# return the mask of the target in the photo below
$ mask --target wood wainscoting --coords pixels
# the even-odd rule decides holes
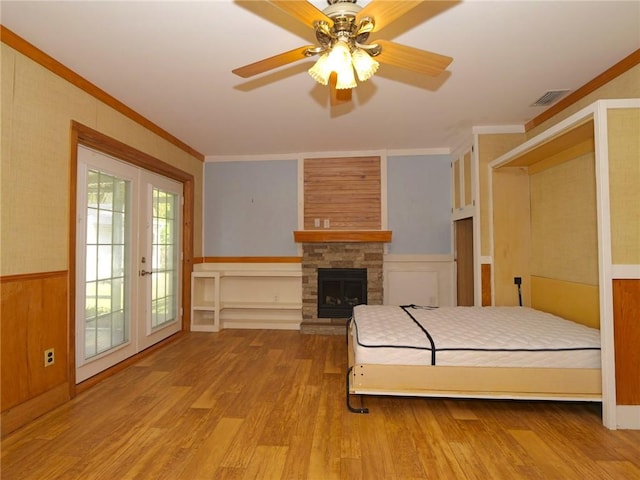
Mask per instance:
[[[1,279],[2,294],[1,299],[2,332],[1,339],[1,385],[2,435],[7,434],[70,399],[68,379],[69,364],[68,353],[68,271],[59,271],[32,274],[6,276]],[[48,349],[54,349],[54,365],[44,367],[44,351]]]
[[[613,279],[614,332],[616,377],[616,404],[621,405],[640,405],[640,377],[637,372],[640,364],[640,351],[638,347],[640,343],[640,279]]]
[[[455,249],[456,275],[456,284],[457,300],[456,305],[461,306],[470,306],[474,305],[474,263],[473,240],[473,219],[470,217],[454,221]]]
[[[491,276],[491,272],[492,264],[481,264],[481,306],[492,306]]]

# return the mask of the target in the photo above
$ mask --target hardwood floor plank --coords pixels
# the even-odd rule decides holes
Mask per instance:
[[[597,461],[598,465],[612,478],[615,479],[636,480],[640,479],[640,468],[628,461]]]
[[[602,426],[600,404],[573,402],[511,401],[364,396],[370,415],[350,414],[345,404],[346,345],[342,336],[303,335],[296,331],[226,330],[216,333],[190,333],[81,393],[76,398],[2,439],[1,478],[11,480],[177,480],[270,478],[324,480],[430,479],[587,480],[640,479],[640,431],[610,431]]]
[[[207,438],[198,446],[186,463],[185,467],[180,474],[180,478],[185,479],[196,479],[215,478],[215,473],[234,438],[244,421],[243,419],[237,418],[221,418],[215,428]]]
[[[162,439],[166,439],[166,430],[157,428],[152,428],[140,427],[137,432],[139,434],[130,436],[127,441],[115,454],[117,461],[106,463],[102,473],[102,478],[114,478],[131,479],[140,478],[141,475],[154,475],[155,459],[157,449],[164,443]],[[90,475],[89,471],[86,475]],[[170,446],[165,444],[166,447]]]
[[[467,478],[475,480],[481,480],[489,478],[494,478],[487,469],[471,445],[467,442],[453,442],[450,446],[462,471],[464,472]]]
[[[356,480],[365,478],[362,469],[362,464],[359,459],[347,458],[342,458],[340,465],[341,477],[339,478]]]
[[[187,448],[177,448],[173,445],[168,447],[168,450],[162,456],[162,458],[156,458],[161,463],[161,467],[157,469],[157,473],[153,477],[149,475],[143,474],[139,478],[143,479],[147,478],[155,480],[176,480],[180,478],[185,465],[190,457],[192,450]]]
[[[223,467],[219,467],[216,471],[214,478],[217,480],[242,480],[244,473],[245,469],[243,468]]]
[[[570,478],[568,477],[576,472],[564,462],[561,456],[536,434],[535,432],[527,430],[511,430],[509,433],[516,439],[524,449],[531,462],[541,469],[550,478]]]
[[[348,410],[344,409],[341,418],[341,431],[342,433],[340,437],[340,456],[344,463],[345,460],[357,460],[359,467],[358,469],[361,470],[362,449],[362,442],[358,425],[359,418],[354,418],[354,415],[348,412]],[[346,464],[351,466],[351,463]]]
[[[466,478],[456,459],[450,444],[438,421],[437,409],[431,408],[432,404],[437,403],[432,400],[423,402],[412,400],[412,409],[404,408],[405,422],[415,427],[410,430],[416,447],[416,457],[420,460],[424,471],[428,472],[429,478],[441,479],[458,478]]]
[[[394,457],[398,452],[389,441],[386,432],[385,418],[377,409],[375,414],[361,417],[358,422],[358,427],[361,433],[362,455],[362,462],[364,478],[368,478],[393,479],[397,478],[394,466]],[[383,404],[378,408],[383,408]]]
[[[42,471],[49,471],[52,465],[60,464],[61,468],[64,464],[70,469],[71,465],[80,461],[82,457],[66,453],[50,457],[38,454],[47,448],[47,442],[42,440],[35,439],[29,442],[25,442],[17,443],[10,447],[2,446],[2,476],[4,479],[7,472],[18,472],[21,476],[16,478],[38,478]]]
[[[270,446],[260,445],[256,449],[242,478],[249,480],[259,479],[270,480],[276,480],[282,478],[282,474],[288,451],[288,447],[280,446]]]
[[[394,452],[393,461],[394,471],[396,478],[405,479],[419,479],[424,478],[428,475],[424,470],[422,465],[415,454],[416,446],[411,432],[413,428],[410,424],[403,421],[403,412],[404,408],[401,404],[404,399],[397,398],[395,399],[390,399],[387,406],[383,411],[386,434],[387,440],[392,447]]]
[[[259,404],[256,404],[250,413],[245,419],[243,424],[220,463],[223,466],[246,469],[253,454],[260,444],[260,440],[265,424],[271,416],[273,405],[267,402],[263,402]]]
[[[311,440],[314,431],[320,400],[320,388],[313,385],[306,385],[303,389],[303,394],[298,405],[298,409],[291,414],[295,419],[295,427],[289,444],[290,450],[290,454],[287,458],[283,473],[283,479],[303,479],[308,478],[310,460],[313,446]]]
[[[60,479],[69,478],[70,473],[72,476],[74,468],[81,462],[81,457],[65,455],[61,455],[54,458],[42,458],[38,463],[37,470],[46,471],[47,473],[47,478],[55,479],[60,478]],[[37,478],[35,474],[33,478]]]
[[[447,401],[445,403],[453,418],[457,420],[477,420],[478,418],[474,412],[469,408],[467,403],[463,401]]]
[[[328,375],[320,391],[320,401],[318,406],[314,430],[310,440],[312,445],[309,462],[309,478],[335,479],[340,478],[340,444],[339,439],[341,435],[339,409],[335,401],[335,397],[329,392],[336,391],[336,387],[339,383],[339,377],[335,375]]]

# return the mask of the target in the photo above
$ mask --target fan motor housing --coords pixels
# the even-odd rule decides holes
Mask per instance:
[[[323,10],[324,14],[335,22],[337,18],[342,17],[349,17],[354,18],[360,12],[362,8],[354,2],[348,1],[340,1],[331,4]]]
[[[364,24],[368,26],[373,24],[373,19],[368,17],[362,20],[361,24],[356,23],[356,16],[363,8],[355,3],[358,0],[327,0],[330,5],[323,10],[324,14],[332,20],[333,24],[330,28],[326,22],[319,21],[314,24],[316,32],[316,37],[321,45],[328,49],[337,38],[348,39],[348,43],[352,44],[357,43],[362,44],[367,41],[369,34],[369,28],[363,28]]]

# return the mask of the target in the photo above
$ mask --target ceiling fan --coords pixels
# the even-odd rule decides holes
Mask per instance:
[[[452,61],[451,57],[430,52],[384,40],[377,40],[373,43],[368,43],[369,35],[382,29],[424,1],[403,0],[399,1],[373,0],[364,7],[357,5],[357,0],[327,0],[328,6],[321,11],[306,0],[264,0],[282,10],[294,18],[314,29],[318,45],[304,46],[234,69],[234,74],[247,78],[314,55],[320,55],[319,59],[309,71],[310,75],[321,84],[330,86],[331,105],[350,101],[353,88],[357,86],[353,70],[361,81],[365,81],[376,72],[379,62],[430,76],[436,76],[443,72]]]

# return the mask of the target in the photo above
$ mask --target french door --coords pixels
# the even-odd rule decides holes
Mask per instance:
[[[125,359],[180,330],[182,310],[180,302],[182,184],[93,150],[79,146],[77,175],[76,306],[76,382],[80,382]]]

